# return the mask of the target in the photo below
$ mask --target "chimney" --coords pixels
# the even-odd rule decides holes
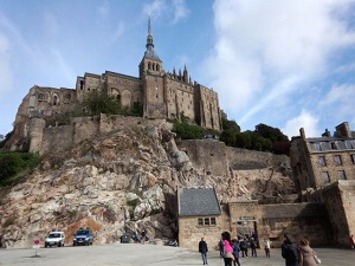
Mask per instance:
[[[342,123],[335,127],[337,128],[336,129],[335,136],[338,137],[351,138],[351,133],[348,122],[344,122]]]

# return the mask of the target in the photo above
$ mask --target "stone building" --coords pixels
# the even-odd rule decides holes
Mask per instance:
[[[219,240],[221,230],[225,227],[222,220],[220,205],[215,190],[212,188],[180,188],[177,190],[178,212],[179,218],[178,222],[179,232],[179,245],[183,247],[187,247],[192,250],[197,250],[197,245],[201,238],[204,237],[206,242],[211,244]]]
[[[334,243],[341,245],[348,245],[348,239],[349,235],[355,232],[355,208],[354,204],[355,200],[355,132],[351,131],[347,122],[343,122],[337,126],[333,137],[327,129],[320,138],[307,138],[303,128],[300,129],[300,136],[292,138],[291,143],[290,158],[293,175],[302,201],[311,202],[322,202],[326,207],[332,227],[332,236]]]
[[[109,71],[102,74],[85,73],[82,77],[77,78],[75,89],[67,88],[56,88],[37,86],[33,86],[23,100],[19,108],[15,119],[13,136],[7,143],[7,149],[14,150],[25,149],[23,141],[28,135],[29,121],[31,117],[49,117],[70,110],[83,100],[86,94],[96,90],[102,91],[115,98],[121,107],[130,109],[138,106],[143,108],[143,117],[150,119],[181,119],[182,115],[188,119],[190,123],[195,123],[206,129],[221,131],[218,93],[192,80],[185,65],[184,70],[176,73],[175,69],[171,72],[166,72],[163,67],[163,62],[156,53],[149,20],[145,53],[139,65],[139,76],[135,77]]]
[[[315,189],[321,188],[338,180],[355,180],[355,138],[350,130],[347,122],[344,122],[336,127],[336,131],[333,137],[328,130],[319,138],[306,138],[304,129],[300,128],[300,137],[293,137],[291,143],[291,150],[290,154],[292,171],[300,191],[304,191],[310,188]]]

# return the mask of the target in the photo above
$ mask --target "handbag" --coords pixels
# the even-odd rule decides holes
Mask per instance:
[[[316,263],[317,264],[321,264],[321,259],[318,258],[317,255],[314,255],[313,257]]]
[[[230,252],[228,252],[224,254],[224,258],[228,258],[234,260],[234,255]]]

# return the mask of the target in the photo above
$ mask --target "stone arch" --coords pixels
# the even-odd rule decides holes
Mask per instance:
[[[143,95],[142,97],[142,92],[140,91],[135,91],[133,94],[132,100],[134,104],[134,102],[137,102],[142,103]]]
[[[121,100],[122,106],[123,107],[130,107],[131,105],[131,92],[127,90],[126,90],[124,91],[123,91]]]
[[[59,105],[59,96],[57,94],[53,94],[52,99],[52,105]]]

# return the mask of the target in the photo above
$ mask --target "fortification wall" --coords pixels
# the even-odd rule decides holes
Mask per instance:
[[[40,151],[41,154],[45,154],[53,151],[57,151],[64,150],[72,146],[73,142],[73,131],[74,127],[71,125],[63,125],[63,126],[47,128],[43,130],[43,136],[42,147]]]
[[[271,153],[237,148],[230,147],[226,147],[226,154],[227,158],[230,163],[230,167],[234,170],[250,170],[261,169],[266,168],[271,166],[278,167],[290,168],[290,161],[288,156],[284,155],[276,155]]]
[[[314,197],[317,198],[321,197],[324,202],[326,207],[329,214],[330,222],[334,228],[333,233],[333,237],[336,243],[337,244],[343,246],[349,246],[349,234],[355,234],[355,181],[342,181],[340,180],[335,183],[322,189],[315,193]]]
[[[185,151],[194,165],[199,168],[205,171],[208,176],[210,174],[218,176],[228,175],[228,164],[226,154],[226,147],[224,143],[219,141],[213,140],[185,140],[177,142],[179,149]]]
[[[231,219],[231,228],[235,228],[239,232],[238,227],[244,227],[243,220],[249,220],[250,226],[258,236],[259,241],[265,238],[269,238],[272,242],[274,247],[280,247],[283,241],[283,233],[289,233],[293,235],[297,241],[304,237],[308,238],[314,246],[324,246],[333,244],[328,215],[324,204],[318,203],[304,203],[278,204],[259,205],[254,201],[249,202],[232,202],[229,204]]]
[[[85,140],[93,139],[96,135],[103,134],[116,130],[121,130],[138,125],[148,126],[149,125],[158,125],[167,122],[164,120],[149,120],[139,117],[126,117],[118,115],[109,115],[101,114],[100,116],[90,117],[77,117],[72,119],[72,123],[69,125],[64,125],[56,127],[51,127],[45,128],[45,120],[41,118],[31,118],[30,139],[30,152],[39,152],[43,154],[53,151],[63,150],[68,148]]]

